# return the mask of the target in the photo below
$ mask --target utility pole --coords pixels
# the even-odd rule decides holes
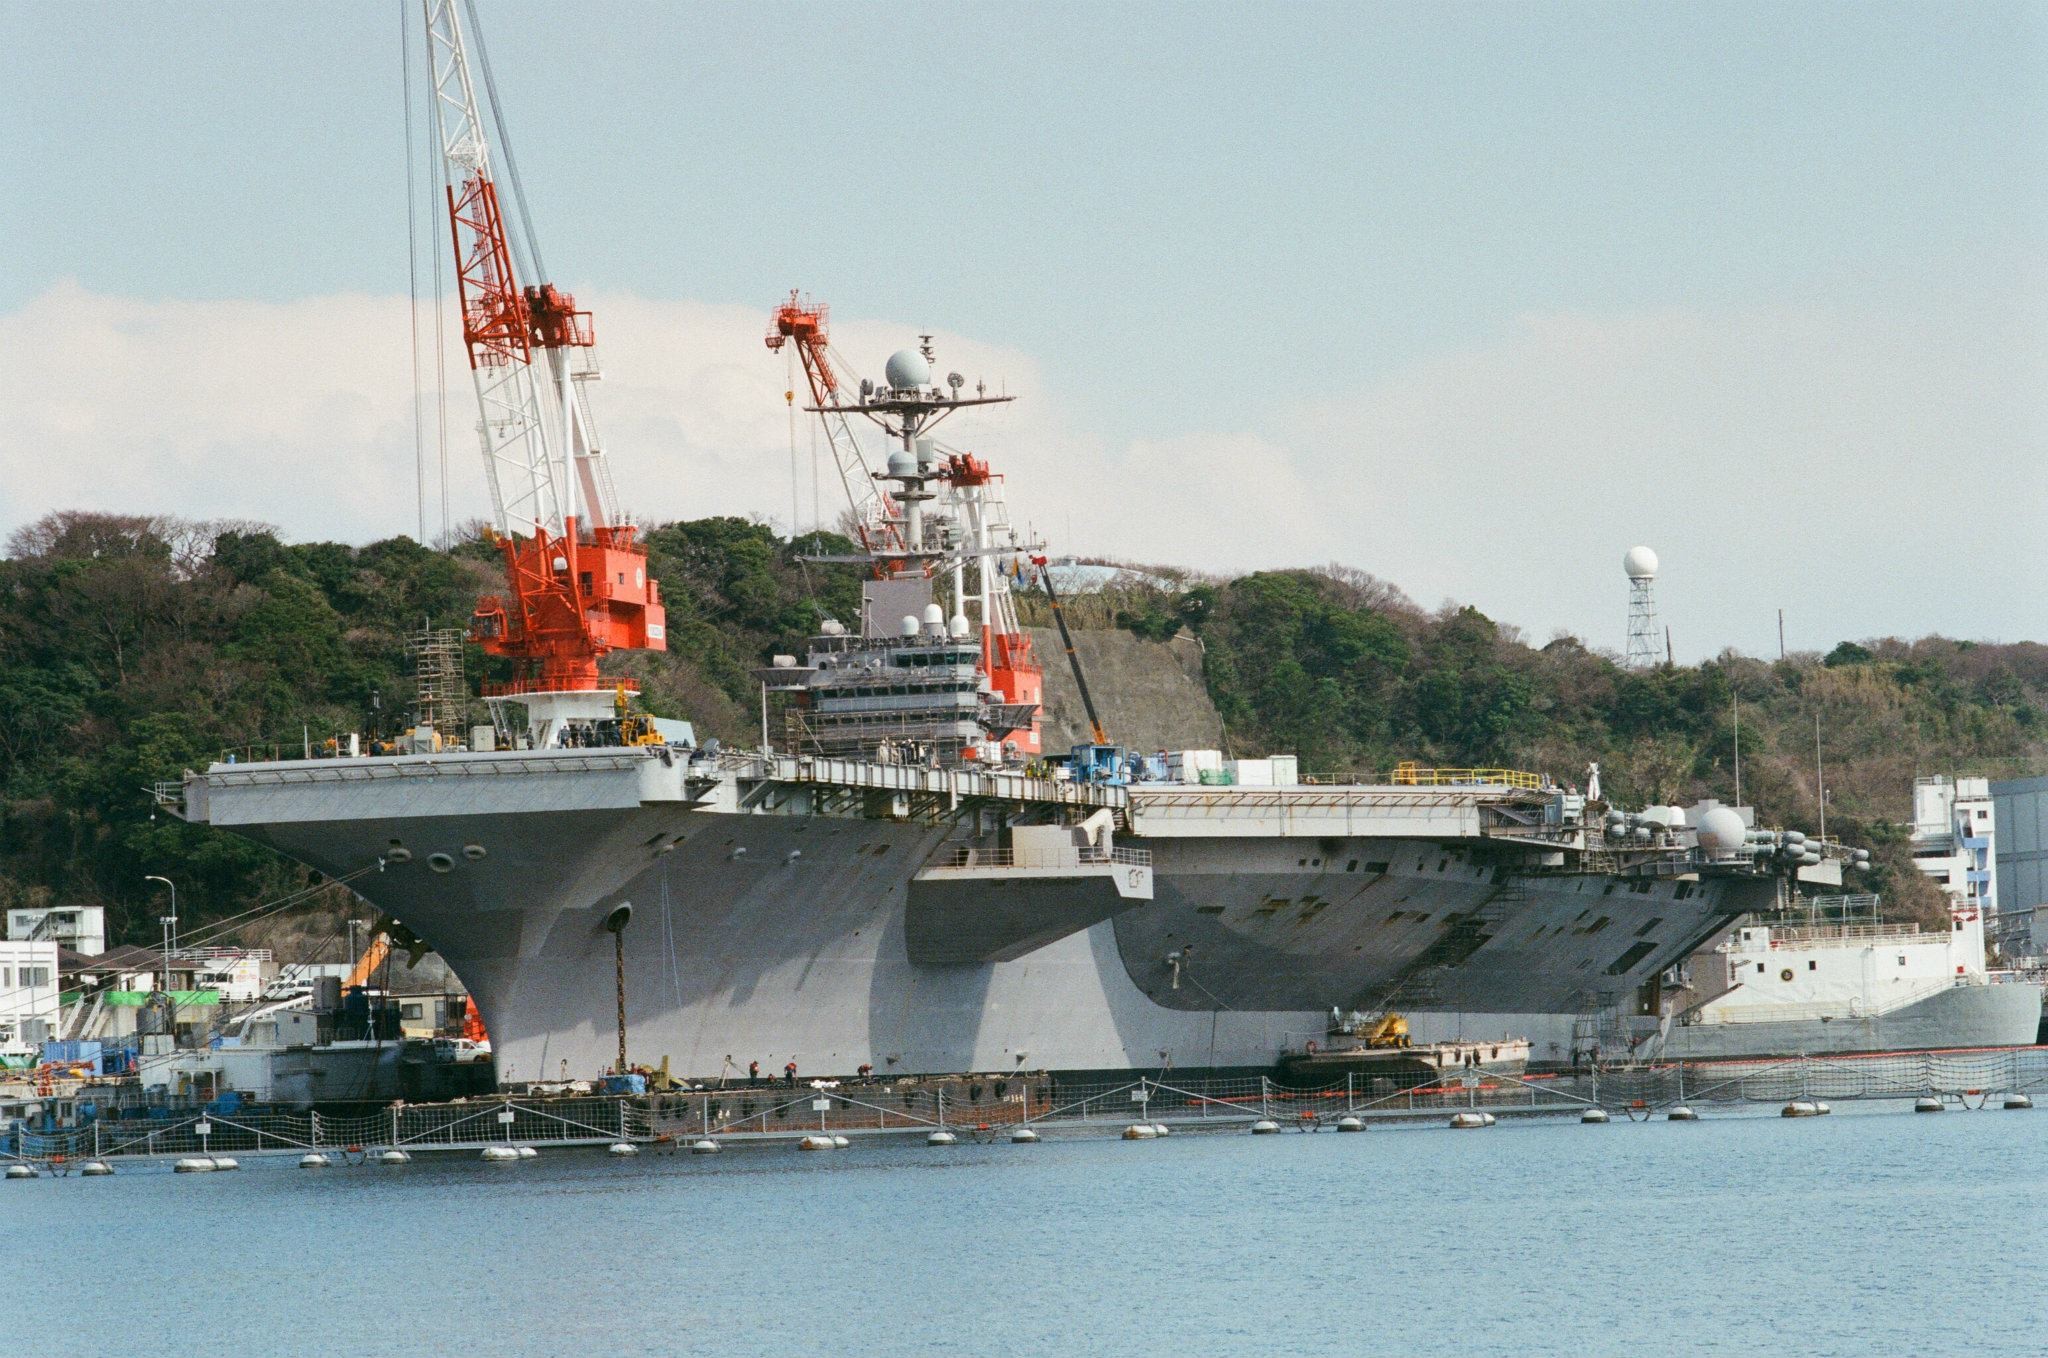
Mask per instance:
[[[1785,632],[1784,621],[1784,610],[1781,606],[1777,611],[1778,615],[1778,634],[1781,662],[1786,658]]]
[[[1739,696],[1731,691],[1731,703],[1734,730],[1733,734],[1734,800],[1738,808],[1742,805],[1740,751],[1740,729]]]
[[[1826,838],[1826,816],[1827,796],[1821,752],[1821,716],[1816,710],[1814,727],[1815,733],[1816,775],[1819,805],[1819,835],[1824,844]]]
[[[149,875],[144,880],[164,884],[170,891],[170,914],[159,917],[163,930],[163,955],[164,991],[168,994],[172,989],[171,966],[176,944],[175,930],[178,921],[175,883],[163,876]]]

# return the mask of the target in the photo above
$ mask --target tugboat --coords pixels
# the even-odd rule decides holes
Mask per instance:
[[[1525,1038],[1504,1037],[1480,1041],[1455,1040],[1416,1045],[1411,1038],[1408,1020],[1392,1010],[1373,1016],[1355,1012],[1345,1017],[1333,1008],[1325,1038],[1306,1042],[1301,1051],[1288,1053],[1280,1062],[1284,1077],[1293,1084],[1322,1084],[1341,1077],[1360,1075],[1411,1085],[1436,1082],[1462,1071],[1520,1076],[1526,1070],[1532,1044]]]

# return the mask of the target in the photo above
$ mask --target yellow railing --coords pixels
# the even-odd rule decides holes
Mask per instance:
[[[1390,780],[1395,785],[1436,787],[1482,785],[1511,787],[1533,790],[1543,787],[1543,779],[1535,773],[1502,768],[1434,768],[1421,766],[1415,761],[1405,761],[1396,766]]]

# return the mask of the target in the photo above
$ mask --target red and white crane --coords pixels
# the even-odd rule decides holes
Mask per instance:
[[[448,207],[464,338],[479,407],[479,429],[494,513],[495,540],[503,555],[508,593],[481,599],[472,618],[472,634],[487,652],[516,662],[511,683],[486,686],[486,698],[515,699],[527,706],[536,738],[544,740],[570,719],[609,716],[617,684],[601,680],[598,660],[614,649],[665,650],[665,614],[634,525],[621,513],[588,403],[586,385],[597,379],[592,316],[546,278],[508,152],[504,176],[519,212],[509,219],[500,200],[490,127],[503,151],[503,124],[480,39],[471,62],[474,6],[453,0],[423,0],[435,131]],[[477,79],[480,72],[494,118],[487,124]]]

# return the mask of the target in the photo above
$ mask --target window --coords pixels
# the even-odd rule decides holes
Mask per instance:
[[[422,1018],[422,1005],[418,1003],[405,1003],[401,1005],[401,1020],[412,1020],[416,1021]]]
[[[1766,970],[1765,964],[1759,961],[1756,965],[1756,971],[1760,974]]]
[[[1907,966],[1907,958],[1904,954],[1897,957],[1897,964],[1902,967]]]
[[[1811,958],[1808,963],[1808,967],[1809,971],[1813,971],[1817,970],[1817,960]]]

